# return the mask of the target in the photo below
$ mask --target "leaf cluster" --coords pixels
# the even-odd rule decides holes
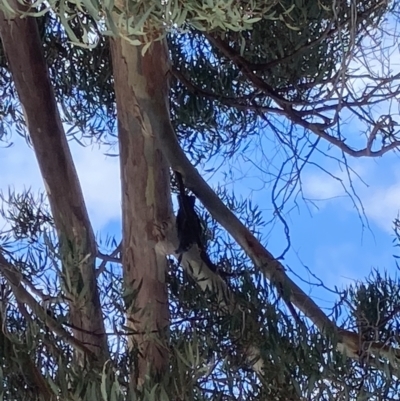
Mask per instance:
[[[29,362],[44,372],[48,386],[65,399],[93,400],[102,397],[120,400],[186,399],[205,400],[213,399],[230,400],[239,397],[254,400],[261,400],[266,398],[287,399],[335,399],[344,400],[374,396],[391,400],[399,390],[399,383],[389,365],[387,372],[377,372],[368,361],[361,365],[337,353],[335,335],[323,337],[305,322],[301,325],[291,318],[281,300],[275,295],[262,275],[249,269],[249,262],[236,248],[230,248],[228,257],[235,265],[247,270],[245,274],[228,279],[228,284],[238,297],[238,312],[231,315],[220,315],[214,307],[218,302],[213,292],[204,294],[194,280],[171,259],[168,280],[171,317],[169,351],[170,368],[167,374],[156,383],[150,380],[140,391],[133,391],[129,384],[130,366],[134,365],[135,355],[127,351],[127,341],[130,335],[124,324],[123,284],[120,270],[115,262],[109,262],[98,278],[102,308],[107,327],[111,356],[110,360],[101,370],[89,362],[83,367],[76,364],[72,347],[48,328],[29,308],[17,302],[7,282],[1,281],[2,324],[0,357],[2,364],[3,395],[17,399],[38,399],[37,383],[24,376]],[[68,310],[57,280],[60,262],[53,251],[58,246],[45,241],[39,225],[32,225],[38,229],[30,241],[18,236],[1,246],[12,263],[24,262],[19,264],[24,286],[28,286],[37,299],[62,326],[69,330]],[[352,327],[361,315],[369,319],[370,325],[365,333],[371,333],[373,321],[380,337],[397,345],[397,323],[398,284],[386,277],[377,277],[356,289],[349,288],[348,305],[359,313],[353,316],[347,313],[347,326]],[[225,194],[233,210],[251,224],[251,217],[255,216],[254,229],[260,225],[254,208]],[[262,377],[256,376],[246,355],[246,350],[256,343],[264,362],[264,373]],[[118,244],[114,238],[98,239],[99,246],[103,253],[108,253]],[[14,195],[8,201],[8,208],[12,210],[21,203],[21,197]],[[213,221],[208,219],[208,228],[214,233]],[[47,237],[52,238],[50,225],[47,229]],[[6,218],[14,216],[5,210],[3,214]],[[378,315],[382,324],[376,325]],[[25,196],[29,204],[32,198]]]
[[[106,323],[112,358],[103,371],[90,362],[83,367],[76,364],[72,347],[65,340],[49,330],[45,321],[41,320],[26,306],[16,301],[7,282],[2,282],[3,295],[2,326],[8,329],[2,332],[4,343],[13,345],[0,351],[0,357],[10,362],[3,364],[3,384],[6,395],[14,394],[19,400],[26,396],[36,400],[34,382],[30,388],[22,368],[29,361],[44,372],[48,385],[65,399],[77,397],[84,400],[98,399],[101,394],[114,394],[115,399],[135,399],[151,399],[152,392],[168,394],[168,399],[209,399],[213,398],[230,399],[239,393],[253,401],[267,397],[298,397],[305,392],[312,392],[319,383],[324,366],[335,371],[331,358],[325,362],[323,355],[330,352],[329,342],[310,331],[302,331],[289,316],[279,300],[271,296],[268,283],[258,274],[251,272],[230,280],[229,284],[238,295],[241,303],[238,313],[228,316],[218,315],[214,306],[217,302],[213,293],[204,294],[194,280],[171,261],[168,279],[171,317],[169,350],[171,371],[157,384],[149,381],[142,393],[131,393],[129,382],[130,368],[136,356],[127,352],[127,340],[130,335],[124,324],[123,284],[120,271],[114,263],[110,262],[98,277],[102,309]],[[59,284],[61,263],[57,256],[57,243],[51,243],[47,240],[54,237],[51,226],[47,228],[45,240],[39,225],[33,225],[38,230],[29,241],[17,235],[1,245],[11,263],[20,267],[22,285],[26,286],[40,303],[66,330],[70,330],[69,314],[63,291]],[[249,361],[244,358],[245,350],[254,344],[258,346],[265,361],[265,383],[250,368]],[[105,254],[117,244],[112,238],[98,239],[99,246]],[[232,249],[230,257],[243,267],[247,262]],[[248,209],[236,202],[240,214],[250,219],[252,209]],[[13,202],[22,202],[20,197],[12,196],[7,207],[14,210]],[[305,387],[311,375],[314,379],[313,386]],[[21,396],[13,392],[14,386],[18,386]],[[6,211],[3,216],[14,216]]]

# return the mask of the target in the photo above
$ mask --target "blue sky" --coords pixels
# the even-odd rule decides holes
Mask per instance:
[[[363,204],[370,228],[363,228],[357,212],[349,198],[335,180],[315,168],[307,168],[302,176],[304,192],[309,197],[318,200],[318,208],[308,209],[302,201],[298,210],[294,210],[286,217],[290,230],[292,248],[285,257],[284,263],[306,280],[314,281],[303,267],[303,263],[328,286],[342,286],[362,279],[374,268],[385,269],[394,274],[396,270],[392,255],[396,252],[392,242],[393,238],[392,223],[400,208],[400,161],[398,156],[393,153],[378,159],[349,159],[349,163],[367,183],[368,187],[355,180],[356,190]],[[93,226],[96,233],[120,235],[120,198],[118,158],[105,156],[109,149],[96,146],[83,147],[73,142],[69,142],[71,147]],[[11,148],[0,148],[0,159],[2,167],[0,178],[0,189],[5,190],[11,185],[17,192],[29,187],[34,191],[43,190],[43,185],[33,152],[22,138],[15,134]],[[241,178],[231,184],[238,195],[251,199],[260,206],[267,221],[271,218],[270,187],[260,188],[258,170],[244,163],[235,165],[237,172],[246,173],[251,179]],[[267,248],[276,256],[281,254],[286,245],[282,226],[276,224],[268,236]],[[324,305],[333,299],[331,294],[303,283],[302,288],[314,298],[319,304]],[[211,179],[212,184],[218,181],[218,174]],[[340,172],[333,171],[331,166],[327,166],[333,172],[340,176]]]
[[[393,221],[397,216],[400,208],[400,158],[393,152],[378,159],[367,158],[357,159],[348,158],[348,163],[362,178],[352,177],[356,193],[360,197],[359,211],[363,206],[365,215],[360,219],[359,212],[354,206],[353,202],[338,181],[314,166],[310,166],[305,169],[302,176],[304,196],[313,200],[315,205],[298,200],[298,206],[284,217],[290,229],[291,249],[285,256],[283,263],[305,280],[316,282],[303,265],[307,267],[330,288],[337,286],[341,289],[348,284],[353,284],[367,276],[373,268],[389,272],[394,276],[397,269],[392,255],[397,252],[392,243],[394,238]],[[274,216],[270,200],[272,183],[264,185],[266,175],[261,173],[258,167],[266,168],[269,161],[258,158],[256,152],[252,152],[252,161],[248,162],[235,160],[233,164],[237,179],[233,179],[228,185],[244,198],[250,199],[263,210],[264,219],[268,221]],[[275,256],[281,255],[287,244],[283,227],[278,221],[272,229],[268,226],[267,248]],[[300,282],[295,277],[295,281],[321,305],[330,305],[334,298],[329,292]],[[345,187],[349,189],[345,171],[341,171],[338,165],[325,157],[318,157],[313,159],[338,178],[342,179]],[[285,211],[290,210],[294,204],[291,199],[286,206]],[[339,153],[333,149],[328,152],[331,156]],[[322,143],[321,148],[327,149],[327,143]],[[218,181],[218,177],[214,175],[213,181]]]
[[[369,228],[359,219],[359,212],[338,181],[314,166],[307,167],[302,173],[302,186],[306,197],[314,200],[318,208],[299,200],[297,208],[285,216],[290,229],[291,247],[283,262],[304,279],[312,281],[303,263],[329,287],[340,287],[363,279],[374,268],[387,271],[394,275],[397,271],[392,255],[398,251],[393,246],[393,220],[397,217],[400,207],[400,159],[396,153],[392,152],[379,159],[366,158],[356,159],[348,158],[349,165],[362,179],[353,176],[353,185],[364,209]],[[108,233],[120,237],[120,187],[118,158],[104,155],[111,152],[109,147],[90,146],[83,147],[74,142],[70,142],[71,148],[93,226],[96,233],[101,233],[104,238]],[[265,220],[270,220],[274,212],[270,200],[272,184],[265,184],[270,178],[264,171],[272,171],[279,166],[279,159],[273,163],[264,154],[277,145],[269,140],[261,139],[264,155],[259,144],[255,141],[247,154],[248,159],[239,156],[230,164],[226,163],[218,173],[213,175],[210,181],[212,185],[224,183],[235,190],[235,195],[250,199],[261,208]],[[0,159],[2,170],[0,177],[0,189],[4,191],[10,186],[18,192],[30,187],[35,192],[44,188],[34,154],[23,138],[14,134],[12,147],[0,146]],[[268,226],[267,249],[277,257],[287,247],[282,225]],[[347,138],[356,145],[365,146],[365,140],[360,133],[365,129],[356,121],[343,118],[343,128]],[[335,161],[318,154],[313,160],[345,183],[349,190],[349,184],[345,173]],[[400,52],[396,39],[392,39],[392,46],[387,46],[387,53],[383,65],[395,72],[400,72]],[[304,283],[298,283],[321,305],[333,300],[332,295],[320,289]],[[398,98],[371,112],[387,113],[398,119]],[[328,144],[322,141],[319,148],[331,155],[341,158],[336,149],[328,149]],[[222,174],[224,170],[232,173],[233,181],[227,184]],[[379,54],[372,54],[370,64],[376,67]],[[285,211],[290,210],[293,205],[292,200],[286,206]],[[364,66],[353,64],[360,71]],[[362,87],[366,83],[354,82]],[[0,220],[0,230],[5,224]]]

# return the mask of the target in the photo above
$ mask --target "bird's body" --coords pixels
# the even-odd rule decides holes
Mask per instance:
[[[175,253],[179,254],[188,251],[196,243],[201,249],[203,246],[201,238],[203,229],[199,218],[195,210],[195,197],[184,194],[178,195],[178,196],[179,209],[176,220],[177,232],[178,232],[179,246]]]
[[[179,247],[174,251],[181,256],[178,257],[180,262],[183,253],[191,249],[193,245],[196,245],[199,251],[201,259],[208,268],[214,272],[218,272],[217,265],[213,264],[208,255],[206,248],[206,244],[204,240],[204,227],[195,209],[195,205],[196,197],[192,195],[187,195],[185,189],[182,178],[178,172],[176,175],[179,190],[178,201],[179,207],[176,219],[176,225],[179,243]]]

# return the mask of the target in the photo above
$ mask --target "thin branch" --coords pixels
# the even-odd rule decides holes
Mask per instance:
[[[96,272],[96,277],[97,277],[105,271],[106,264],[109,262],[112,263],[117,263],[121,265],[122,261],[121,257],[117,257],[117,255],[121,253],[122,249],[122,240],[120,243],[110,255],[108,255],[104,254],[99,251],[97,253],[97,257],[102,260],[102,261]]]
[[[224,204],[190,162],[181,148],[172,127],[168,115],[159,117],[164,119],[163,129],[158,132],[163,151],[170,164],[171,168],[181,174],[187,187],[195,194],[216,221],[218,221],[237,242],[247,254],[255,264],[277,289],[284,288],[288,293],[291,302],[320,329],[323,334],[330,335],[336,333],[338,340],[338,349],[350,357],[358,360],[360,351],[359,337],[357,333],[339,328],[298,285],[287,276],[284,266],[277,260],[272,255]],[[400,350],[391,348],[383,344],[375,342],[370,344],[369,352],[395,359],[400,362]]]

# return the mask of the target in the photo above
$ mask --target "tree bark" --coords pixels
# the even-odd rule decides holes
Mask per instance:
[[[60,117],[45,60],[35,18],[22,18],[17,14],[6,16],[0,11],[0,33],[2,41],[25,117],[26,123],[44,182],[58,235],[63,273],[62,281],[70,303],[70,312],[74,335],[78,340],[84,344],[101,360],[105,361],[108,356],[108,349],[96,280],[95,271],[96,246],[94,234],[89,220],[80,185]],[[15,0],[11,0],[10,8],[21,11],[21,5]]]
[[[164,241],[163,230],[173,222],[170,186],[169,168],[161,150],[156,134],[161,128],[160,110],[168,109],[168,84],[167,80],[168,62],[167,51],[160,42],[154,43],[143,58],[140,48],[131,45],[123,39],[113,39],[111,45],[117,107],[122,189],[123,257],[123,272],[126,291],[135,295],[126,301],[128,325],[136,335],[129,335],[130,349],[139,349],[134,379],[139,386],[143,383],[145,375],[151,371],[152,375],[162,374],[166,369],[168,361],[166,344],[169,321],[169,310],[166,281],[167,263],[166,256],[159,245]]]

